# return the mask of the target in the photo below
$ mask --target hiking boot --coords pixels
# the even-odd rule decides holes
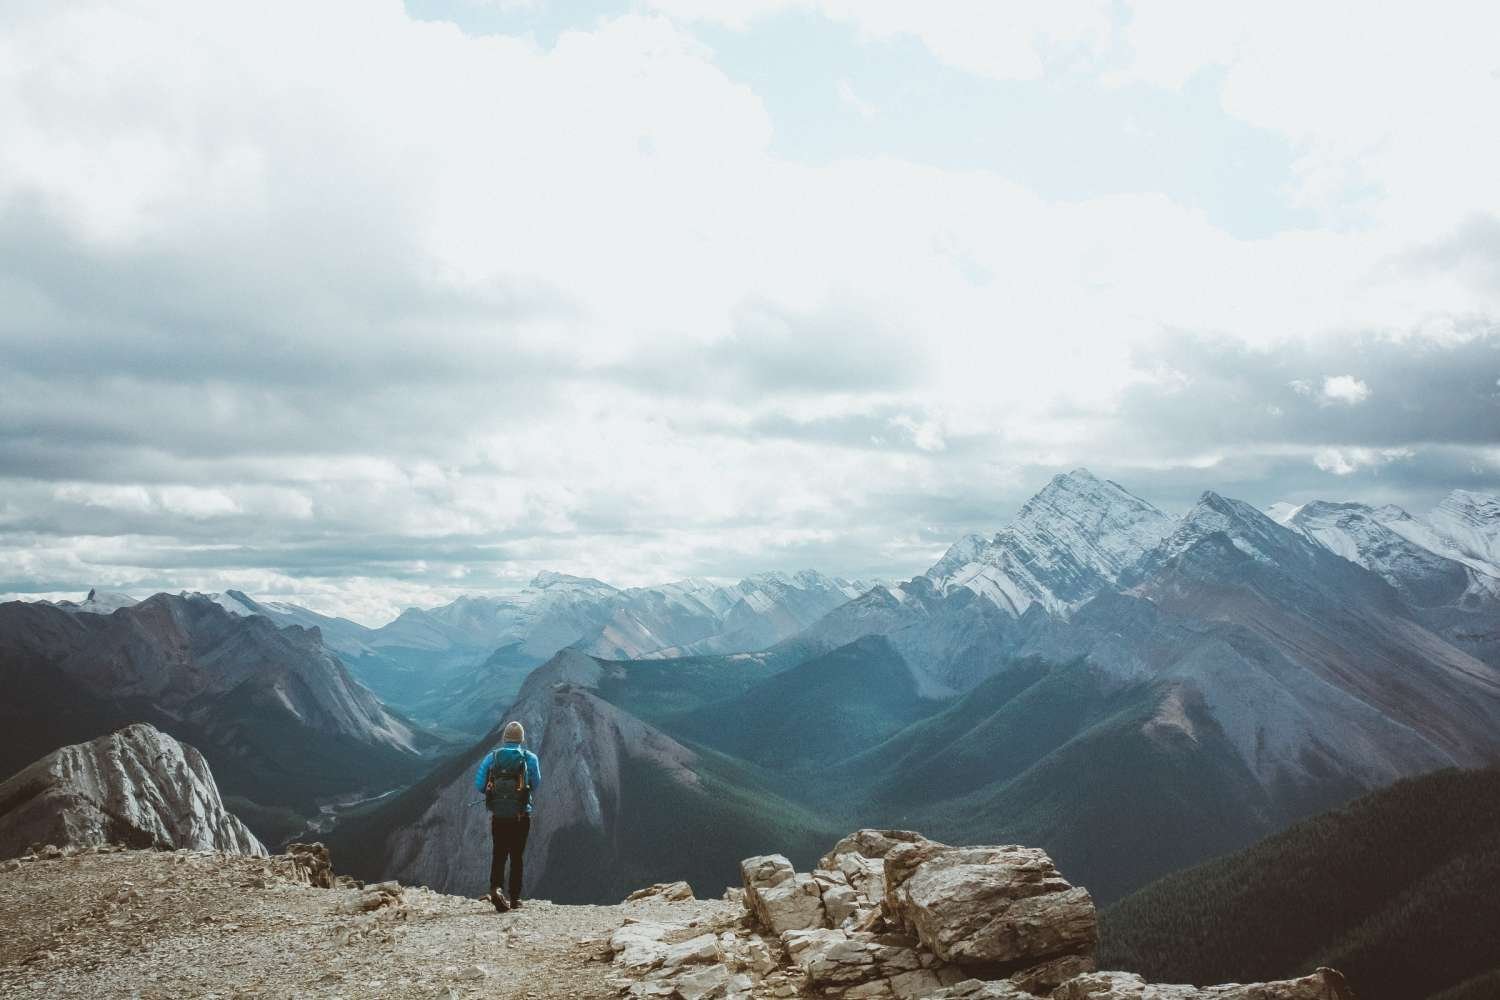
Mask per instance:
[[[510,902],[510,907],[513,911],[522,908],[522,899],[518,897]]]
[[[492,903],[497,913],[504,913],[510,910],[511,906],[503,893],[499,889],[494,889],[489,895]]]

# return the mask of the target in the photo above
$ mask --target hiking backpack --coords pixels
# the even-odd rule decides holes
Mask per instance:
[[[517,747],[502,747],[492,756],[486,780],[485,803],[492,815],[501,819],[519,819],[527,814],[530,792],[526,763],[526,752]]]

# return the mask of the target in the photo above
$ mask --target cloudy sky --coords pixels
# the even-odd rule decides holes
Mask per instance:
[[[0,6],[0,594],[241,588],[378,623],[403,606],[516,587],[544,567],[630,584],[808,566],[858,576],[920,572],[959,533],[995,529],[1053,473],[1083,464],[1174,510],[1208,487],[1261,504],[1325,496],[1429,507],[1452,487],[1500,492],[1500,13],[1492,3],[1429,4],[886,0],[264,0],[12,0]]]

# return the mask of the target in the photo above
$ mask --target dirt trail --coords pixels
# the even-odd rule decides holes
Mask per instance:
[[[721,901],[663,902],[655,899],[613,906],[565,906],[532,900],[519,912],[499,916],[484,902],[410,888],[373,912],[359,912],[368,895],[356,889],[317,889],[285,879],[279,860],[209,854],[125,852],[6,864],[0,872],[0,997],[169,1000],[245,997],[286,998],[598,998],[618,996],[611,965],[596,960],[594,940],[606,937],[629,917],[708,927],[736,918],[740,907]]]

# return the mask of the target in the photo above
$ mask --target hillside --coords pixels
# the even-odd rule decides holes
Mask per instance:
[[[784,775],[821,768],[859,752],[935,710],[937,702],[922,697],[910,671],[885,636],[868,636],[762,680],[738,697],[673,716],[657,717],[662,727],[673,733]]]
[[[1493,997],[1481,981],[1458,988],[1473,977],[1488,976],[1492,986],[1500,966],[1500,899],[1493,890],[1500,884],[1500,768],[1474,771],[1449,770],[1407,780],[1300,823],[1245,850],[1165,878],[1120,901],[1103,914],[1101,956],[1105,964],[1138,969],[1153,978],[1199,982],[1272,978],[1331,964],[1344,971],[1361,1000],[1420,1000],[1424,998]]]
[[[0,775],[8,775],[64,744],[84,742],[136,721],[151,724],[198,748],[211,766],[223,793],[249,802],[245,817],[253,829],[264,809],[288,808],[304,814],[315,813],[319,800],[366,790],[382,790],[417,779],[430,765],[424,754],[438,747],[433,738],[381,704],[322,643],[318,628],[279,627],[266,617],[235,615],[207,597],[160,594],[110,614],[78,613],[51,606],[13,602],[0,604],[0,681],[9,696],[0,703],[6,738],[0,745]]]
[[[1115,1000],[1353,1000],[1340,973],[1329,968],[1289,981],[1197,988],[1148,984],[1132,972],[1096,970],[1097,912],[1087,889],[1072,885],[1044,852],[1021,846],[947,846],[910,831],[866,830],[842,837],[822,859],[800,871],[779,854],[750,856],[734,865],[740,885],[720,899],[699,900],[686,882],[651,885],[607,905],[561,905],[536,897],[501,915],[483,901],[387,882],[366,886],[335,872],[318,845],[301,845],[291,855],[256,857],[205,851],[133,851],[111,845],[43,849],[0,865],[0,994],[56,998],[274,996],[452,1000],[634,997],[670,1000]]]
[[[213,776],[200,752],[147,725],[136,724],[86,743],[62,747],[0,783],[0,858],[16,856],[35,843],[80,847],[121,843],[141,847],[209,849],[262,856],[266,849],[239,819],[226,810]]]
[[[597,694],[602,685],[625,691],[636,666],[601,661],[567,649],[533,673],[506,717],[520,719],[542,763],[542,785],[537,795],[527,857],[528,887],[561,902],[600,902],[646,882],[688,877],[714,893],[735,882],[735,862],[770,837],[795,857],[809,858],[832,830],[813,811],[787,800],[775,775],[704,748],[690,748]],[[396,799],[334,831],[330,842],[357,875],[423,883],[445,891],[476,893],[484,889],[489,863],[489,821],[470,780],[478,762],[500,739],[497,729]],[[671,699],[679,704],[697,685],[706,697],[727,690],[715,671],[690,671]],[[660,666],[641,671],[650,683],[635,696],[647,702],[662,698]],[[729,672],[729,691],[756,662],[727,659],[718,668]]]

